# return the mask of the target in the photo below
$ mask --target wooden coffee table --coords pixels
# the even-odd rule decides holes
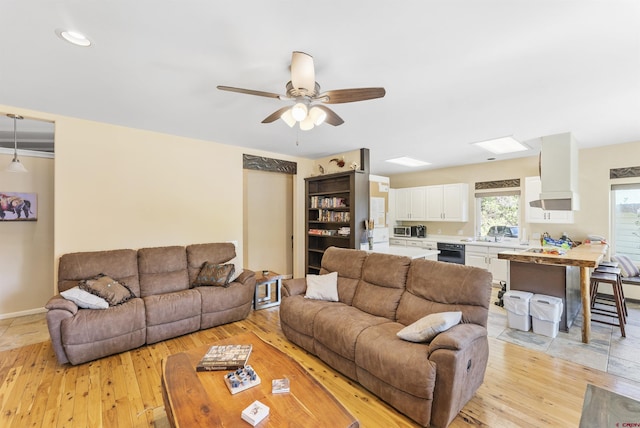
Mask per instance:
[[[195,372],[195,366],[211,345],[207,345],[190,351],[171,355],[163,361],[162,376],[162,391],[168,420],[173,428],[198,427],[232,427],[251,426],[240,418],[243,410],[257,399],[270,408],[269,416],[256,426],[261,427],[273,426],[328,427],[359,427],[359,422],[325,388],[290,357],[262,340],[253,333],[247,333],[216,342],[215,344],[252,344],[253,347],[249,362],[262,380],[261,384],[232,395],[223,381],[227,371]],[[271,380],[286,377],[290,379],[290,393],[271,394]]]

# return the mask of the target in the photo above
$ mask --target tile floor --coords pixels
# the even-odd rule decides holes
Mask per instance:
[[[508,328],[507,324],[507,313],[505,309],[494,304],[498,300],[497,293],[499,289],[494,287],[488,323],[488,335],[492,337],[528,348],[544,352],[552,356],[570,361],[635,381],[640,383],[640,362],[637,356],[640,355],[640,303],[627,303],[629,314],[625,328],[626,337],[622,338],[619,327],[592,322],[591,329],[591,339],[589,344],[582,343],[582,312],[578,314],[574,323],[567,332],[560,331],[557,336],[553,338],[529,332]]]
[[[629,315],[626,327],[626,338],[622,338],[619,328],[592,322],[592,341],[588,344],[581,343],[581,313],[568,333],[561,332],[554,338],[509,328],[507,324],[507,313],[505,309],[496,305],[498,288],[494,288],[491,301],[488,328],[489,336],[524,347],[544,352],[555,357],[571,361],[635,381],[640,383],[640,361],[637,356],[640,355],[640,304],[628,303]],[[49,340],[44,313],[15,318],[0,320],[0,352],[30,344]]]

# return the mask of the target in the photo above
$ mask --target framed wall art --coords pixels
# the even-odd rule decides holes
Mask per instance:
[[[0,221],[37,221],[37,193],[24,193],[6,192],[0,191]]]

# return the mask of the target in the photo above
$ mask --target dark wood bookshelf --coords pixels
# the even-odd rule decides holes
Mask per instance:
[[[305,216],[306,230],[306,272],[310,274],[319,274],[321,262],[325,250],[332,246],[344,248],[360,248],[360,243],[365,233],[364,224],[369,218],[369,176],[368,171],[354,170],[306,178],[306,212]],[[349,235],[339,235],[338,230],[349,227]]]

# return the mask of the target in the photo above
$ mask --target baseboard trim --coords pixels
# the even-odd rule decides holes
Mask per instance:
[[[16,312],[3,314],[0,314],[0,320],[3,319],[15,318],[23,316],[32,315],[40,313],[46,312],[46,309],[43,307],[39,308]]]

